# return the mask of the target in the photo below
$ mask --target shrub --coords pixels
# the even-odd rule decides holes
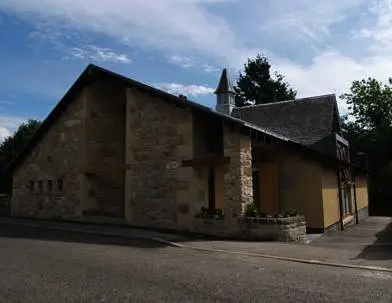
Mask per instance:
[[[284,216],[287,217],[294,217],[298,215],[299,213],[298,209],[293,208],[291,209],[290,209],[284,213]]]
[[[258,216],[258,212],[259,213],[257,205],[253,202],[246,204],[246,206],[245,215],[249,217],[254,217]]]
[[[200,214],[197,214],[196,217],[213,217],[216,219],[223,219],[224,217],[224,213],[222,209],[218,209],[202,207],[201,208]]]

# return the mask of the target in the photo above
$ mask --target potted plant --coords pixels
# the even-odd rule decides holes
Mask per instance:
[[[253,202],[246,204],[245,215],[245,216],[250,217],[257,217],[259,212],[258,213],[258,208],[256,204]]]

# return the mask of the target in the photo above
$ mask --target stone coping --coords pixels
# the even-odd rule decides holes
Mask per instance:
[[[199,219],[209,220],[214,221],[221,221],[223,222],[225,218],[225,216],[223,215],[197,215],[195,216],[194,217],[194,218]]]
[[[267,217],[239,217],[237,221],[241,224],[249,224],[272,225],[289,225],[298,223],[302,223],[305,224],[305,217],[300,215],[296,215],[298,216],[277,218],[271,217],[273,218]],[[209,215],[206,215],[202,216],[195,216],[195,219],[200,219],[208,221],[212,221],[223,222],[225,218],[224,216]]]
[[[298,223],[304,223],[305,225],[305,217],[300,215],[296,215],[298,216],[288,217],[275,218],[263,217],[243,217],[239,218],[239,222],[242,223],[248,223],[264,225],[288,225]]]

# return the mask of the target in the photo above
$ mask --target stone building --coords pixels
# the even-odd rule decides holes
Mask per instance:
[[[26,217],[124,223],[134,226],[158,227],[225,235],[247,234],[257,220],[244,220],[246,205],[253,201],[261,212],[272,216],[295,208],[305,217],[308,230],[324,230],[338,226],[342,227],[349,222],[366,214],[368,202],[366,176],[364,171],[350,162],[347,141],[342,138],[335,95],[329,95],[261,105],[252,105],[240,108],[235,107],[234,92],[225,69],[222,74],[217,90],[217,104],[214,110],[164,92],[90,64],[47,117],[24,151],[12,162],[8,170],[13,173],[13,186],[11,210],[13,216]],[[305,227],[291,218],[278,220],[265,215],[258,230],[271,230],[271,223],[288,224],[297,236],[304,234]],[[206,209],[223,211],[214,213],[210,221],[201,212]]]

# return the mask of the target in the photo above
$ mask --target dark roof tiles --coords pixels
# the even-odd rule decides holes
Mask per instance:
[[[236,108],[233,111],[233,116],[265,129],[279,134],[305,145],[309,146],[330,135],[333,131],[333,121],[334,111],[337,110],[335,95],[325,95],[313,97],[251,106]]]

